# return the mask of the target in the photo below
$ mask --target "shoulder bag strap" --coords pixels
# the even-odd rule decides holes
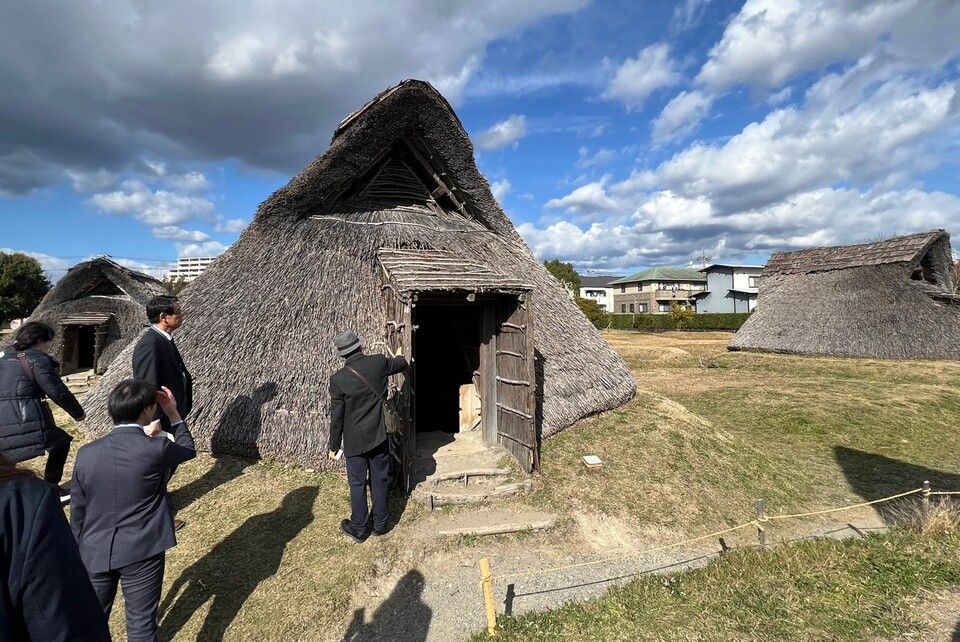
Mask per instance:
[[[36,378],[24,352],[18,352],[17,355],[23,369],[26,374],[33,385],[39,387]]]
[[[344,366],[358,378],[385,404],[387,403],[386,399],[370,384],[366,378],[361,375],[358,371],[353,368],[349,366]]]

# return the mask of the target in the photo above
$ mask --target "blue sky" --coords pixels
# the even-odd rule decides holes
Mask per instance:
[[[0,28],[0,176],[0,249],[33,254],[56,279],[72,264],[102,254],[157,275],[179,256],[219,255],[252,219],[259,203],[325,150],[337,123],[380,91],[408,77],[430,81],[449,99],[474,142],[478,164],[521,234],[540,258],[570,261],[584,274],[624,274],[655,265],[684,266],[703,251],[715,261],[763,264],[773,251],[866,241],[941,227],[960,232],[960,5],[954,0],[492,0],[482,3],[451,0],[329,0],[271,0],[144,3],[132,0],[77,2],[37,0],[7,6]]]

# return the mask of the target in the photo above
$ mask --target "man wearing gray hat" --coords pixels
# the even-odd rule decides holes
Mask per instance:
[[[363,353],[361,340],[352,330],[337,335],[334,343],[339,355],[345,359],[344,367],[333,374],[330,381],[331,417],[329,450],[328,457],[333,460],[341,449],[346,459],[346,467],[351,499],[351,517],[340,522],[342,531],[357,543],[362,543],[371,533],[377,537],[387,532],[388,507],[387,502],[389,463],[389,450],[383,412],[383,399],[386,399],[389,377],[406,369],[408,364],[404,357],[399,355],[389,358],[379,355],[367,355]],[[366,487],[369,476],[372,509],[368,512]],[[368,513],[372,513],[372,530],[367,532]]]

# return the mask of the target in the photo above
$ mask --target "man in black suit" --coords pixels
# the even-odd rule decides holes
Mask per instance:
[[[358,543],[365,541],[369,534],[367,530],[368,509],[366,487],[369,474],[372,509],[372,533],[376,536],[386,533],[388,514],[387,496],[388,490],[389,451],[382,406],[387,394],[389,376],[405,370],[408,366],[407,361],[399,355],[389,359],[381,355],[365,355],[362,350],[361,341],[354,332],[347,331],[337,336],[335,342],[339,355],[345,359],[345,366],[333,374],[330,381],[331,417],[329,459],[337,458],[342,445],[342,453],[346,458],[346,466],[351,499],[351,518],[342,520],[341,528],[346,535]]]
[[[108,398],[108,412],[116,425],[110,433],[80,448],[77,453],[71,488],[71,525],[84,563],[104,613],[109,617],[119,582],[125,599],[127,638],[130,642],[157,641],[157,619],[166,550],[176,545],[172,507],[167,490],[171,469],[196,456],[193,437],[178,413],[176,400],[168,388],[158,390],[148,382],[128,378],[119,383]],[[166,439],[154,417],[158,404],[173,427],[174,440]]]
[[[177,401],[180,416],[186,419],[192,407],[192,379],[174,342],[172,334],[183,324],[183,311],[176,297],[169,295],[161,295],[150,300],[147,305],[147,316],[152,324],[138,341],[133,354],[133,377],[151,383],[159,389],[165,387],[171,391]],[[158,407],[157,415],[164,430],[171,433],[171,421]]]
[[[134,378],[149,382],[159,389],[166,387],[171,391],[178,403],[178,409],[181,417],[186,419],[192,408],[192,379],[171,335],[183,324],[183,311],[177,298],[171,295],[160,295],[149,300],[146,307],[148,319],[152,324],[142,336],[135,347],[132,360]],[[162,429],[168,433],[172,432],[170,420],[158,406],[155,417],[160,419]],[[186,524],[182,519],[174,518],[175,530],[179,530]]]

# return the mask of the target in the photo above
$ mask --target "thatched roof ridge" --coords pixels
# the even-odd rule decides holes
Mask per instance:
[[[774,274],[809,273],[891,263],[908,263],[917,259],[932,245],[945,237],[949,240],[949,235],[943,229],[936,229],[928,232],[890,238],[873,242],[850,245],[825,247],[789,252],[777,252],[773,254],[765,267],[765,275]]]
[[[106,257],[99,257],[74,266],[54,285],[30,316],[29,321],[40,321],[59,330],[51,350],[56,354],[60,352],[63,336],[58,328],[64,321],[80,325],[79,320],[85,317],[97,322],[108,319],[109,332],[105,338],[106,343],[97,369],[101,374],[131,338],[137,336],[147,322],[145,308],[147,302],[153,297],[168,292],[161,282],[154,278],[120,265]]]
[[[928,358],[960,359],[960,300],[954,295],[950,274],[952,258],[948,234],[941,229],[925,233],[893,238],[880,242],[779,254],[765,269],[760,285],[757,309],[737,333],[729,347],[736,350],[899,359]]]
[[[351,116],[328,150],[262,204],[254,220],[237,241],[179,297],[188,319],[177,335],[177,343],[195,379],[194,411],[190,418],[198,446],[327,468],[334,466],[325,459],[328,437],[328,377],[343,364],[332,347],[335,334],[350,328],[365,337],[370,351],[381,352],[387,324],[384,287],[404,294],[420,291],[515,292],[531,289],[534,336],[542,385],[539,423],[543,436],[550,436],[587,415],[616,407],[632,397],[636,386],[628,369],[526,246],[497,203],[473,160],[472,145],[446,101],[427,83],[407,80]],[[87,397],[88,429],[96,433],[109,426],[103,407],[107,392],[130,368],[132,344],[118,357],[117,364]],[[357,187],[361,178],[368,187],[383,179],[385,187],[399,176],[407,181],[397,194]]]

